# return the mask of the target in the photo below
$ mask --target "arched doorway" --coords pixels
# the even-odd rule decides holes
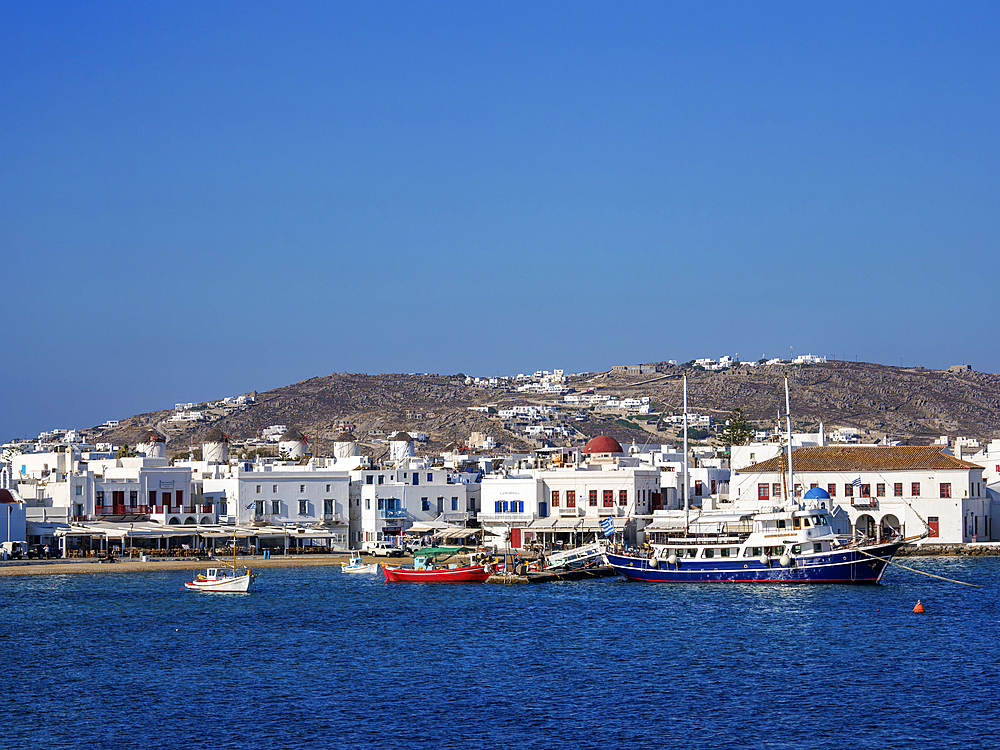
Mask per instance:
[[[867,514],[861,514],[855,522],[853,535],[856,539],[860,537],[875,538],[877,527],[873,517]]]
[[[880,531],[882,539],[891,539],[897,536],[902,536],[902,530],[900,521],[894,514],[886,514],[881,520],[880,527]]]

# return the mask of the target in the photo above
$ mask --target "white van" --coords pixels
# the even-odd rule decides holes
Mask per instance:
[[[397,556],[401,557],[404,553],[402,549],[394,546],[384,541],[376,541],[374,542],[365,542],[362,548],[362,552],[375,556],[383,556],[390,557]]]

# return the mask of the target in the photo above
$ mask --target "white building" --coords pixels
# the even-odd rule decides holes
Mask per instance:
[[[944,453],[937,446],[871,446],[800,447],[791,453],[795,486],[786,490],[783,472],[787,460],[780,456],[733,471],[730,496],[739,504],[775,505],[781,503],[786,496],[798,499],[811,488],[818,487],[829,493],[831,505],[842,508],[848,515],[853,533],[858,536],[881,537],[891,530],[912,538],[929,530],[931,536],[917,543],[964,543],[1000,539],[1000,530],[994,527],[1000,506],[992,502],[983,479],[984,467]]]
[[[640,465],[638,459],[625,456],[618,442],[607,436],[600,436],[591,440],[582,452],[589,459],[581,464],[573,454],[556,454],[556,464],[550,468],[519,468],[507,474],[485,476],[482,482],[482,508],[479,518],[483,528],[516,549],[538,541],[549,545],[561,543],[572,545],[595,539],[600,535],[600,521],[610,517],[615,531],[634,542],[643,525],[642,516],[649,514],[660,501],[660,469]]]
[[[426,524],[435,521],[460,528],[476,518],[479,507],[480,487],[478,483],[466,481],[461,473],[440,467],[432,467],[426,459],[411,458],[401,466],[360,470],[354,475],[360,483],[360,526],[351,539],[352,548],[359,548],[364,542],[383,541],[396,541],[417,526],[417,530],[427,530]]]

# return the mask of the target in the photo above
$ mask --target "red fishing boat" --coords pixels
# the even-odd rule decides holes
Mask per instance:
[[[416,558],[414,568],[408,568],[383,566],[384,577],[386,581],[435,582],[485,582],[491,573],[488,566],[478,565],[458,566],[454,567],[436,566],[429,564],[422,558]]]

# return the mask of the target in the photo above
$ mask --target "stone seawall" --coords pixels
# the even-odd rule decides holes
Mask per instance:
[[[897,552],[897,557],[938,556],[1000,556],[1000,542],[992,543],[958,544],[906,545]]]

